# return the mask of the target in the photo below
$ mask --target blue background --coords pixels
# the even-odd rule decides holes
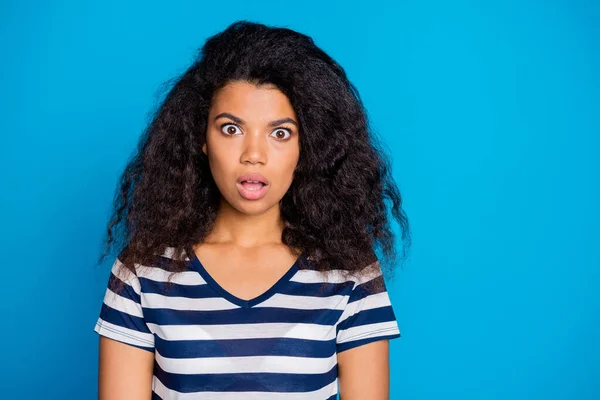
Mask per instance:
[[[85,2],[75,1],[3,2],[0,10],[1,204],[2,266],[0,363],[3,398],[94,399],[96,394],[98,336],[93,331],[108,277],[108,263],[95,267],[116,182],[157,100],[161,84],[185,70],[203,41],[235,20],[246,19],[289,27],[308,34],[344,66],[365,100],[373,125],[392,153],[394,174],[402,191],[413,230],[412,256],[388,286],[403,336],[391,342],[392,399],[599,399],[600,395],[600,298],[599,215],[600,5],[591,1],[499,1],[339,2],[333,1],[263,2],[233,1],[224,2]]]

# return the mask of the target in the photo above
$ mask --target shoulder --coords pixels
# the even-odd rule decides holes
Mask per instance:
[[[373,261],[361,269],[357,270],[331,269],[333,270],[320,270],[316,269],[315,264],[310,258],[305,258],[305,263],[299,271],[297,275],[298,279],[308,282],[341,283],[349,284],[354,288],[361,285],[366,286],[372,285],[383,279],[382,269],[378,260]]]
[[[188,269],[189,258],[185,252],[178,251],[173,247],[166,247],[164,250],[156,252],[142,262],[134,262],[128,266],[124,262],[127,249],[125,249],[116,257],[111,270],[111,275],[123,283],[133,287],[138,293],[140,288],[140,280],[144,280],[148,279],[160,282],[167,282],[174,276],[179,273],[184,272]]]

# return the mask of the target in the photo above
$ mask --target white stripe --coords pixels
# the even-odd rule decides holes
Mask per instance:
[[[319,309],[328,309],[335,310],[344,309],[349,297],[350,296],[336,295],[325,297],[290,295],[276,293],[271,297],[264,301],[254,306],[255,307],[270,307],[294,309],[314,310]]]
[[[167,247],[163,253],[162,256],[166,258],[173,259],[175,258],[175,247]]]
[[[280,373],[323,374],[331,370],[335,365],[337,361],[337,356],[335,353],[331,356],[327,358],[318,358],[283,356],[258,356],[224,357],[178,358],[168,358],[161,355],[156,351],[154,357],[161,368],[168,373],[185,374],[253,373]]]
[[[382,272],[379,261],[377,261],[367,266],[361,271],[355,271],[351,272],[339,269],[326,271],[318,271],[306,269],[304,270],[299,270],[290,280],[295,282],[304,283],[343,283],[351,281],[355,283],[355,286],[364,283],[382,275]]]
[[[347,271],[341,270],[319,271],[305,269],[297,271],[294,275],[290,280],[294,282],[303,283],[342,283],[352,281],[351,276],[347,274]]]
[[[159,325],[152,323],[147,323],[149,329],[160,337],[166,340],[212,340],[229,339],[262,338],[292,338],[327,341],[335,338],[336,332],[336,325],[329,326],[325,325],[298,323],[273,323],[239,324],[197,325]]]
[[[184,271],[177,273],[170,272],[158,267],[142,267],[137,272],[137,276],[146,278],[158,282],[170,282],[182,285],[199,285],[206,284],[206,281],[195,271]]]
[[[337,343],[339,344],[351,341],[372,337],[388,335],[396,333],[399,333],[397,321],[386,321],[388,322],[376,323],[353,327],[343,330],[338,331]]]
[[[127,343],[139,345],[146,347],[154,347],[154,337],[153,335],[122,327],[105,321],[98,317],[98,319],[94,330],[101,335],[117,340],[123,341]]]
[[[114,309],[130,315],[138,317],[143,318],[142,310],[140,305],[136,302],[132,300],[119,295],[113,292],[109,289],[107,289],[105,294],[104,303],[108,306]]]
[[[141,292],[141,287],[138,279],[136,275],[129,270],[125,268],[119,259],[116,259],[113,265],[111,272],[122,281],[131,286],[135,292],[139,295]]]
[[[176,400],[195,400],[199,398],[210,400],[238,400],[242,398],[245,400],[321,400],[326,399],[337,393],[338,386],[338,382],[337,378],[331,383],[324,387],[312,392],[218,392],[207,392],[183,393],[172,390],[168,388],[154,375],[152,386],[154,392],[163,399]]]
[[[235,309],[240,307],[221,297],[201,298],[193,298],[169,296],[164,296],[160,294],[152,293],[143,293],[141,298],[143,307],[157,309],[162,308],[176,310],[207,311],[213,311]]]
[[[339,319],[338,324],[355,314],[361,311],[383,307],[391,305],[388,293],[387,291],[369,295],[357,301],[351,302],[353,303],[348,303]]]
[[[356,286],[365,283],[382,275],[381,267],[379,261],[375,261],[375,262],[371,264],[362,271],[359,276],[356,280]]]

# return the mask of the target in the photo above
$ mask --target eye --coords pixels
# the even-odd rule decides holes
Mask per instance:
[[[221,126],[221,130],[224,134],[229,135],[235,135],[237,131],[241,131],[239,127],[237,125],[233,124],[224,124]]]
[[[291,131],[289,129],[283,128],[276,128],[278,129],[274,130],[272,134],[275,134],[275,137],[280,140],[284,140],[288,139],[291,135]],[[285,135],[287,132],[288,136],[286,138]]]

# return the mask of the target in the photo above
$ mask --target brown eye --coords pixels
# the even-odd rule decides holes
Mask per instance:
[[[239,130],[239,129],[236,125],[230,124],[225,124],[221,127],[221,131],[227,135],[235,135]]]
[[[288,129],[280,128],[272,132],[274,133],[276,138],[280,140],[285,140],[289,138],[290,135],[291,137],[291,133]],[[287,138],[286,135],[286,134],[288,134]]]

